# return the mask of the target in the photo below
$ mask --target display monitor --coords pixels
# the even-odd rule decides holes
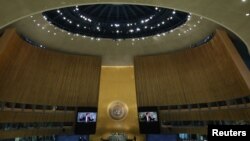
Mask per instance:
[[[75,134],[79,135],[94,134],[95,134],[96,130],[97,114],[97,108],[93,107],[80,107],[82,108],[78,108],[76,114],[75,130]]]
[[[142,122],[158,122],[158,117],[157,112],[153,111],[148,111],[144,112],[139,112],[139,121]]]
[[[77,117],[77,123],[85,123],[96,122],[96,114],[97,116],[96,112],[78,112]]]
[[[160,125],[159,120],[158,111],[157,107],[139,107],[138,110],[138,116],[140,131],[140,133],[145,134],[155,134],[160,133]]]

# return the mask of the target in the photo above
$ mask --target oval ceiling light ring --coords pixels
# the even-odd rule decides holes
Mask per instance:
[[[72,33],[97,38],[105,38],[117,40],[118,39],[141,38],[155,35],[163,33],[168,32],[186,23],[186,21],[190,18],[190,14],[185,12],[177,11],[172,9],[162,8],[150,6],[137,5],[121,4],[94,4],[92,5],[87,5],[70,7],[59,9],[43,12],[43,15],[45,19],[54,25],[62,29]]]

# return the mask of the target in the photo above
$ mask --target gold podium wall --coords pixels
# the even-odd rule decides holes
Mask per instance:
[[[99,96],[98,111],[97,126],[96,131],[96,135],[91,136],[90,139],[92,141],[98,141],[102,138],[106,139],[112,133],[123,133],[127,134],[129,138],[133,138],[136,134],[137,141],[143,141],[145,136],[139,134],[139,128],[137,108],[136,97],[135,81],[134,76],[134,67],[102,67],[101,73],[100,84]],[[120,101],[127,105],[128,111],[126,117],[121,120],[116,120],[112,119],[109,115],[108,108],[110,104],[115,101]]]

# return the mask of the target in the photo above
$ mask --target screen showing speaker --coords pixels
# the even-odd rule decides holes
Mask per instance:
[[[146,112],[139,112],[139,121],[142,122],[158,122],[158,117],[157,112],[148,111]]]
[[[75,130],[75,134],[80,135],[91,134],[95,134],[96,130],[97,114],[97,108],[93,107],[80,107],[82,108],[78,108],[76,114]]]
[[[145,134],[161,133],[160,132],[160,124],[159,120],[158,111],[157,107],[139,107],[138,110],[138,116],[140,131],[140,133]]]
[[[96,122],[96,114],[97,116],[96,112],[78,112],[77,117],[77,123],[83,123]]]

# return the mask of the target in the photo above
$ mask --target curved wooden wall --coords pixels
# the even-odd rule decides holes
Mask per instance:
[[[250,119],[250,111],[247,107],[247,109],[243,109],[227,109],[207,110],[191,111],[169,112],[165,112],[161,111],[160,114],[161,120],[166,121],[203,121],[214,120],[237,121],[244,120],[249,121]]]
[[[18,130],[4,131],[0,131],[0,139],[9,139],[15,137],[30,137],[35,135],[38,136],[48,136],[64,134],[72,135],[73,133],[74,132],[72,127],[64,127],[64,131],[62,128],[52,128],[36,129],[32,129]]]
[[[204,103],[223,100],[231,99],[245,96],[250,94],[250,89],[249,80],[250,75],[249,71],[234,48],[226,33],[218,30],[212,40],[200,47],[187,49],[182,51],[160,55],[148,56],[141,56],[135,57],[134,66],[135,64],[135,72],[138,106],[152,106],[175,105],[198,103]]]
[[[16,33],[14,29],[8,29],[1,39],[0,46],[0,101],[4,101],[22,103],[48,105],[79,106],[92,106],[97,107],[98,101],[99,84],[101,64],[101,58],[96,56],[81,56],[66,54],[40,48],[36,48],[22,40]]]
[[[172,127],[170,128],[166,127],[162,127],[161,130],[162,133],[171,134],[182,133],[195,134],[206,135],[207,133],[207,127]]]
[[[75,112],[38,112],[22,112],[4,111],[0,111],[0,123],[26,123],[43,122],[75,122]]]

